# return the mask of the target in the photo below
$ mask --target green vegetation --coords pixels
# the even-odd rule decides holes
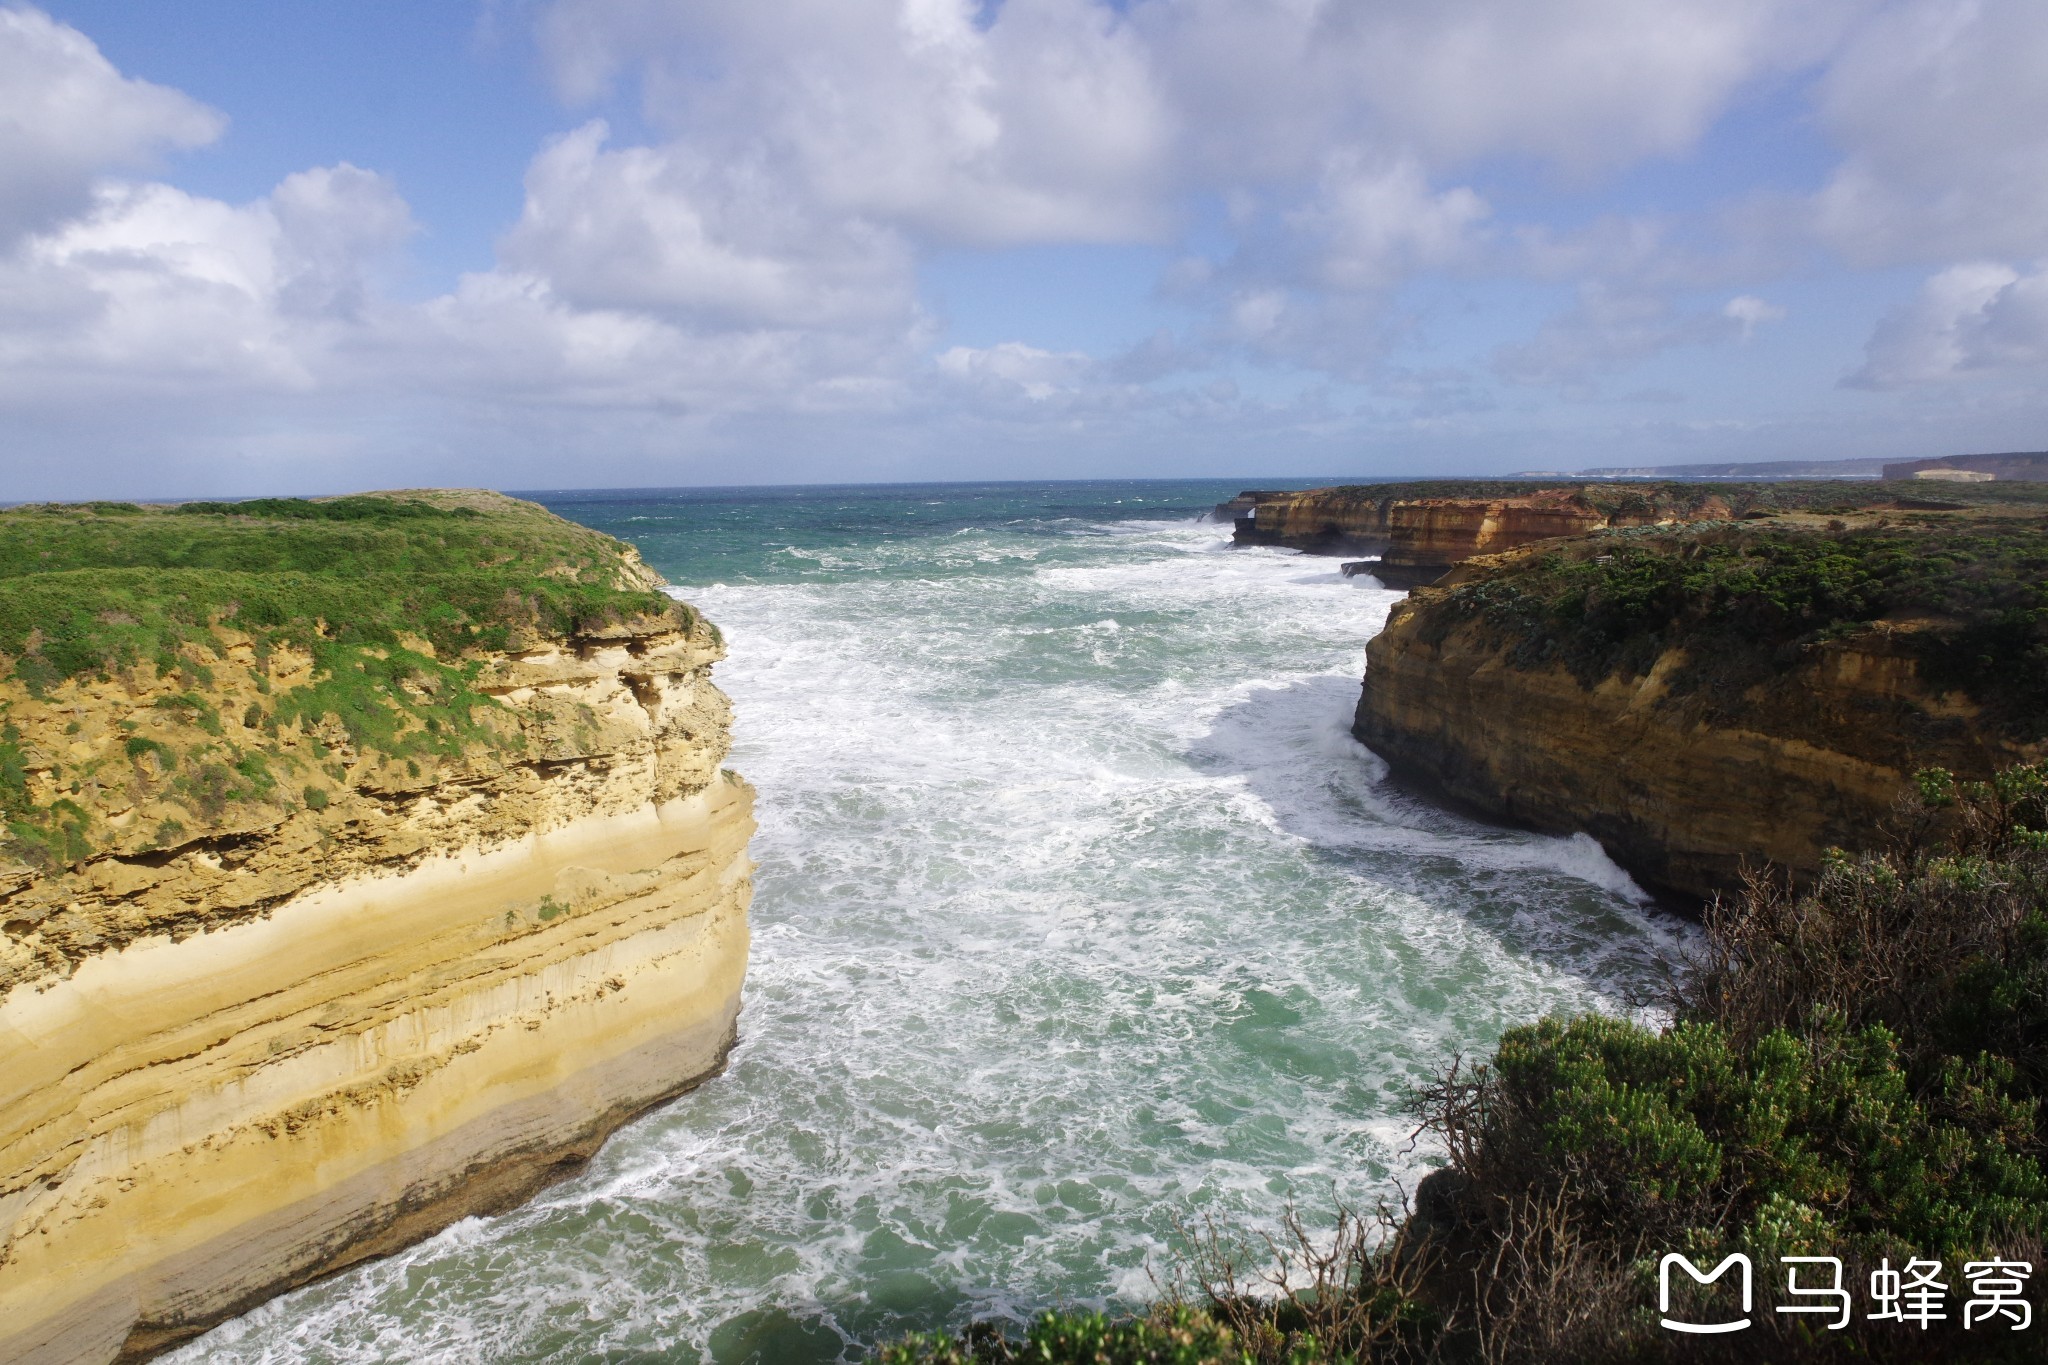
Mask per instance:
[[[1336,1251],[1297,1256],[1263,1281],[1288,1292],[1252,1297],[1208,1244],[1193,1247],[1198,1298],[1176,1297],[1146,1318],[1117,1324],[1090,1313],[1050,1313],[1015,1340],[983,1327],[959,1339],[917,1338],[886,1350],[885,1365],[1165,1363],[1176,1365],[1280,1365],[1303,1361],[1512,1363],[1662,1361],[2020,1361],[2040,1358],[2031,1334],[1962,1324],[1963,1263],[2003,1257],[2042,1268],[2048,1209],[2048,764],[2010,768],[1988,784],[1961,784],[1940,769],[1921,773],[1919,808],[1902,816],[1881,853],[1834,857],[1816,885],[1802,891],[1766,877],[1709,913],[1705,946],[1674,993],[1672,1022],[1661,1030],[1604,1015],[1547,1020],[1508,1032],[1488,1063],[1454,1067],[1415,1095],[1416,1115],[1450,1153],[1396,1241],[1377,1243],[1340,1224]],[[1752,1328],[1726,1337],[1681,1336],[1659,1326],[1658,1261],[1676,1251],[1705,1269],[1738,1250],[1754,1258],[1758,1307]],[[1948,1317],[1929,1328],[1869,1318],[1869,1271],[1919,1258],[1942,1261]],[[1842,1330],[1772,1310],[1787,1298],[1781,1256],[1838,1256],[1858,1308]],[[1675,1311],[1701,1322],[1729,1316],[1687,1295],[1682,1282]]]
[[[325,502],[271,499],[245,504],[190,504],[160,511],[106,512],[77,507],[36,507],[0,514],[0,650],[23,682],[43,690],[68,678],[152,663],[165,674],[179,669],[184,645],[214,652],[208,627],[220,625],[304,649],[324,642],[356,649],[425,640],[441,655],[504,647],[520,629],[558,636],[677,609],[664,595],[621,580],[622,546],[609,538],[505,499],[502,513],[393,498],[357,497]]]
[[[330,756],[339,745],[353,748],[350,762],[400,762],[417,778],[420,761],[517,754],[525,741],[504,708],[478,688],[486,657],[538,637],[563,637],[650,618],[695,624],[690,611],[663,595],[618,541],[499,495],[430,493],[314,500],[278,499],[146,508],[120,502],[22,507],[0,513],[0,715],[10,726],[0,752],[0,795],[8,831],[0,852],[46,869],[77,862],[93,849],[92,794],[132,789],[120,802],[173,799],[208,825],[237,803],[286,800],[321,810],[349,776]],[[144,714],[121,720],[117,759],[71,761],[53,745],[28,745],[19,723],[70,684],[117,684],[130,696],[157,692]],[[328,778],[307,783],[324,764]]]
[[[1140,1319],[1113,1319],[1099,1312],[1047,1313],[1032,1324],[1020,1341],[1012,1342],[993,1332],[962,1340],[933,1336],[921,1337],[883,1349],[880,1365],[1014,1365],[1042,1362],[1086,1362],[1090,1365],[1199,1365],[1252,1359],[1231,1329],[1208,1314],[1184,1307],[1164,1310]],[[1323,1358],[1310,1347],[1298,1347],[1285,1357],[1288,1365],[1308,1365]]]
[[[1692,666],[1673,680],[1674,688],[1736,690],[1784,672],[1806,648],[1886,621],[1910,622],[1923,676],[1940,688],[1964,692],[1985,706],[1991,723],[2023,741],[2048,733],[2048,524],[2033,518],[1918,514],[1881,524],[1707,523],[1610,531],[1557,544],[1449,588],[1438,630],[1476,615],[1516,642],[1514,658],[1525,666],[1559,660],[1587,684],[1609,674],[1640,675],[1669,647],[1686,647]]]
[[[75,861],[89,854],[90,817],[80,805],[66,796],[40,803],[31,788],[28,757],[23,748],[21,730],[10,721],[0,728],[0,820],[4,820],[4,847],[31,866],[47,869]]]
[[[1955,483],[1924,481],[1890,481],[1801,480],[1777,482],[1579,481],[1566,477],[1525,480],[1466,479],[1405,481],[1337,486],[1316,492],[1364,503],[1395,499],[1514,497],[1540,492],[1571,491],[1610,516],[1639,514],[1650,507],[1700,510],[1716,499],[1738,516],[1754,513],[1801,512],[1837,515],[1877,506],[1906,511],[2039,504],[2045,498],[2043,485],[2023,482]]]

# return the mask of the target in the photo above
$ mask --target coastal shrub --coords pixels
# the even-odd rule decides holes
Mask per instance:
[[[1994,1056],[2013,1069],[2012,1086],[2028,1097],[2048,1096],[2048,764],[2007,768],[1987,783],[1959,783],[1942,769],[1920,773],[1918,806],[1902,812],[1887,850],[1863,857],[1830,856],[1815,887],[1797,892],[1780,878],[1754,877],[1742,898],[1709,908],[1706,943],[1678,995],[1679,1008],[1689,1018],[1712,1021],[1745,1042],[1770,1029],[1792,1027],[1815,1008],[1831,1011],[1856,1028],[1878,1025],[1892,1033],[1915,1084],[1931,1084],[1952,1057]]]
[[[467,506],[443,507],[411,499],[356,495],[314,501],[288,498],[263,498],[232,502],[203,501],[180,504],[170,510],[177,515],[256,517],[326,521],[380,521],[431,518],[475,518],[482,514]],[[141,511],[132,505],[113,504],[131,511]],[[91,504],[96,511],[108,504]]]
[[[1672,682],[1677,690],[1733,691],[1782,674],[1807,648],[1888,621],[1916,621],[1907,638],[1925,678],[1939,689],[1962,691],[1987,706],[1991,721],[2024,740],[2048,733],[2048,526],[2025,518],[1927,519],[1833,530],[1812,526],[1711,523],[1602,532],[1501,566],[1448,590],[1442,622],[1481,618],[1513,644],[1517,663],[1561,662],[1588,685],[1609,674],[1639,675],[1668,648],[1685,647],[1691,662]]]
[[[1207,1314],[1191,1308],[1167,1308],[1142,1318],[1114,1318],[1100,1312],[1078,1311],[1045,1313],[1033,1322],[1018,1341],[989,1330],[952,1337],[940,1335],[915,1336],[882,1349],[879,1365],[1067,1365],[1258,1365],[1258,1358],[1243,1346],[1229,1328]],[[1306,1347],[1287,1357],[1287,1365],[1336,1362]]]
[[[1880,853],[1834,858],[1809,889],[1758,875],[1742,896],[1709,911],[1705,946],[1675,993],[1675,1020],[1662,1030],[1598,1015],[1511,1029],[1488,1064],[1453,1070],[1417,1093],[1418,1114],[1452,1154],[1430,1235],[1469,1273],[1459,1289],[1490,1359],[1750,1359],[1767,1343],[1769,1359],[1993,1360],[2029,1358],[2024,1346],[1944,1327],[1911,1338],[1861,1320],[1842,1333],[1802,1331],[1773,1317],[1751,1350],[1677,1340],[1654,1325],[1655,1259],[1674,1250],[1705,1264],[1739,1249],[1766,1266],[1782,1255],[1840,1256],[1855,1283],[1886,1258],[1937,1257],[1950,1267],[2000,1254],[2039,1264],[2048,1225],[2048,1136],[2042,1109],[2048,1014],[2048,770],[2029,764],[1972,785],[1937,770],[1920,774],[1918,802],[1901,810]]]
[[[919,1335],[885,1348],[881,1359],[900,1365],[1003,1365],[1021,1361],[1052,1365],[1092,1365],[1096,1362],[1193,1362],[1199,1365],[1421,1365],[1441,1359],[1449,1321],[1419,1295],[1435,1264],[1428,1257],[1405,1251],[1393,1235],[1399,1224],[1384,1206],[1367,1219],[1340,1208],[1334,1227],[1314,1229],[1290,1208],[1278,1233],[1253,1241],[1227,1237],[1206,1220],[1199,1230],[1183,1227],[1165,1298],[1144,1315],[1116,1318],[1092,1310],[1046,1312],[1016,1336],[991,1323],[977,1324],[959,1336]]]
[[[1799,1031],[1777,1029],[1744,1046],[1715,1024],[1684,1022],[1662,1032],[1602,1016],[1547,1021],[1506,1034],[1493,1063],[1465,1084],[1475,1093],[1442,1097],[1441,1119],[1478,1125],[1461,1139],[1473,1156],[1466,1173],[1482,1187],[1541,1193],[1549,1183],[1567,1190],[1579,1218],[1671,1249],[1720,1243],[1761,1254],[1952,1255],[1977,1251],[2012,1233],[2042,1233],[2048,1187],[2034,1154],[2037,1105],[2010,1093],[2012,1066],[1995,1058],[1949,1059],[1927,1086],[1914,1086],[1889,1031],[1878,1024],[1853,1032],[1838,1014],[1818,1013]]]

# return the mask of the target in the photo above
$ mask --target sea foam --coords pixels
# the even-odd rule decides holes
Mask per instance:
[[[712,574],[684,594],[722,626],[732,650],[718,677],[738,705],[736,766],[760,788],[755,942],[740,1044],[725,1075],[621,1132],[583,1174],[500,1219],[467,1221],[416,1247],[262,1307],[187,1349],[183,1361],[579,1360],[654,1351],[669,1359],[854,1360],[866,1342],[991,1315],[1019,1319],[1047,1305],[1142,1300],[1173,1255],[1176,1222],[1208,1216],[1245,1233],[1273,1227],[1291,1202],[1312,1221],[1410,1189],[1436,1158],[1404,1113],[1406,1086],[1547,1011],[1618,1009],[1653,986],[1684,937],[1592,843],[1485,827],[1400,793],[1348,730],[1366,643],[1399,595],[1285,551],[1228,551],[1215,525],[1126,519],[1127,506],[1093,518],[1067,510],[921,537],[770,538],[782,566]]]

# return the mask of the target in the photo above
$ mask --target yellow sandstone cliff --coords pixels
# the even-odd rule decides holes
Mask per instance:
[[[1380,555],[1371,572],[1388,586],[1405,588],[1433,583],[1453,566],[1475,556],[1504,552],[1538,540],[1576,535],[1604,527],[1646,525],[1681,520],[1726,520],[1732,515],[1729,503],[1714,491],[1696,486],[1541,488],[1520,483],[1442,482],[1344,486],[1288,492],[1251,491],[1217,509],[1239,508],[1234,543],[1294,548],[1316,554]]]
[[[234,738],[235,717],[304,685],[311,663],[287,650],[257,651],[224,626],[201,710],[179,679],[134,669],[9,699],[9,733],[34,785],[105,762],[133,776],[80,798],[111,843],[69,867],[0,866],[0,1361],[79,1362],[145,1357],[288,1287],[407,1244],[465,1215],[501,1211],[581,1164],[619,1123],[717,1071],[734,1037],[748,947],[752,789],[723,768],[730,709],[709,674],[722,649],[710,624],[681,609],[574,636],[528,636],[483,661],[475,682],[516,752],[395,764],[351,751],[345,730],[284,734],[334,777],[329,796],[218,806],[150,784],[150,765],[188,739]]]
[[[1977,699],[1930,681],[1919,636],[1954,624],[1916,616],[1869,622],[1790,650],[1762,644],[1746,682],[1716,690],[1685,677],[1703,661],[1684,643],[1668,645],[1637,665],[1588,676],[1545,654],[1541,625],[1501,626],[1476,609],[1547,548],[1470,560],[1441,586],[1419,589],[1395,607],[1382,633],[1371,640],[1353,732],[1405,778],[1484,814],[1549,832],[1587,832],[1641,880],[1703,899],[1739,887],[1745,870],[1774,865],[1804,879],[1819,871],[1826,849],[1867,847],[1922,768],[1942,766],[1971,781],[2043,756],[2044,748],[1991,724]],[[1589,558],[1610,544],[1597,537],[1568,543],[1567,553]]]
[[[1475,556],[1503,552],[1537,540],[1578,534],[1609,524],[1608,516],[1568,490],[1510,498],[1421,499],[1391,503],[1387,515],[1387,546],[1374,573],[1391,588],[1433,582],[1454,565]]]

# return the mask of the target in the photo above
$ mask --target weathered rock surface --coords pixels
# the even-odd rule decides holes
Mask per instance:
[[[397,1248],[466,1215],[502,1210],[577,1167],[619,1123],[718,1070],[734,1035],[748,948],[750,788],[723,769],[730,709],[709,675],[723,649],[709,624],[682,613],[575,638],[531,639],[485,662],[477,682],[524,745],[470,758],[383,764],[348,751],[344,735],[288,734],[336,775],[327,801],[240,804],[210,824],[148,784],[146,738],[168,750],[219,736],[243,693],[271,700],[304,681],[306,661],[279,650],[257,658],[223,633],[200,734],[191,709],[160,704],[179,683],[142,670],[69,681],[42,698],[13,697],[8,717],[28,764],[65,762],[88,773],[100,748],[133,779],[82,796],[111,845],[71,868],[0,868],[0,1352],[11,1363],[144,1358],[288,1287]],[[117,832],[134,824],[157,832],[128,846]],[[191,827],[166,843],[171,809]]]
[[[1259,503],[1287,496],[1284,490],[1244,490],[1231,499],[1216,505],[1211,515],[1213,521],[1234,525],[1242,519],[1249,517]]]
[[[1583,682],[1561,663],[1524,663],[1517,638],[1448,609],[1448,586],[1418,590],[1396,607],[1383,632],[1372,640],[1353,732],[1404,778],[1496,819],[1551,832],[1587,832],[1640,880],[1702,899],[1738,887],[1744,868],[1773,863],[1805,877],[1817,872],[1827,847],[1859,848],[1890,813],[1918,768],[1939,765],[1976,780],[2007,764],[2041,758],[2042,745],[2018,743],[1984,724],[1971,699],[1930,686],[1911,643],[1920,622],[1886,623],[1816,645],[1770,678],[1711,706],[1671,685],[1689,661],[1683,649],[1667,649],[1646,668]],[[1506,558],[1476,560],[1457,571],[1453,582],[1480,576]]]
[[[1575,494],[1561,491],[1498,499],[1433,499],[1393,501],[1386,510],[1387,544],[1375,576],[1389,587],[1413,587],[1435,582],[1452,566],[1477,555],[1501,552],[1538,540],[1582,533],[1609,524],[1609,517]]]
[[[1290,547],[1314,554],[1369,554],[1381,556],[1373,575],[1390,587],[1406,588],[1434,583],[1453,566],[1477,555],[1503,552],[1537,540],[1578,534],[1603,527],[1653,524],[1666,521],[1728,519],[1730,504],[1714,494],[1666,487],[1578,489],[1500,483],[1498,494],[1438,496],[1432,484],[1350,486],[1261,495],[1237,525],[1235,544]]]
[[[1380,554],[1387,546],[1387,510],[1395,497],[1370,486],[1316,489],[1293,492],[1242,494],[1239,501],[1252,500],[1238,512],[1233,539],[1240,546],[1280,546],[1317,554]]]

